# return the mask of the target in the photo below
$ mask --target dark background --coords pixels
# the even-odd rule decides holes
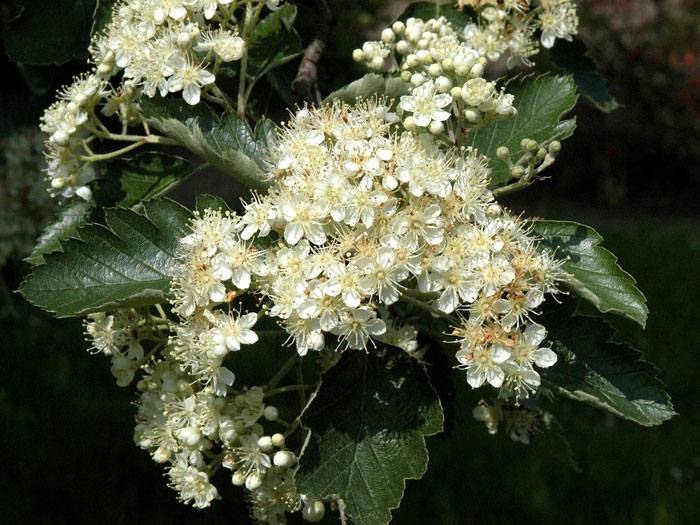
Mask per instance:
[[[622,107],[607,115],[581,103],[575,109],[579,129],[565,142],[558,162],[546,172],[551,178],[505,200],[512,209],[545,218],[575,220],[595,227],[647,296],[651,313],[646,331],[620,321],[616,338],[631,342],[659,367],[679,415],[660,427],[646,429],[581,405],[561,401],[556,410],[582,471],[572,471],[535,440],[529,446],[511,442],[502,432],[492,437],[470,414],[479,397],[470,390],[462,372],[452,374],[449,401],[453,406],[445,435],[429,438],[430,468],[422,481],[409,481],[401,509],[394,512],[396,523],[456,524],[467,523],[697,523],[700,515],[700,416],[697,382],[700,377],[699,309],[700,295],[700,217],[698,206],[700,163],[700,6],[694,1],[613,0],[584,2],[581,32]],[[80,320],[56,320],[29,306],[19,296],[5,293],[0,308],[0,465],[0,521],[7,523],[225,523],[248,522],[239,489],[234,490],[224,476],[214,481],[225,499],[200,512],[177,503],[158,465],[132,444],[134,390],[116,388],[106,358],[88,355]],[[364,74],[350,59],[351,50],[376,35],[406,2],[331,0],[336,29],[324,55],[319,79],[324,94]],[[0,91],[0,135],[7,135],[23,125],[35,126],[44,108],[52,101],[54,90],[84,68],[81,62],[46,67],[18,66],[3,58]],[[1,270],[7,292],[14,290],[29,267],[14,260]],[[306,42],[313,32],[312,2],[300,2],[299,30]],[[0,4],[3,24],[12,17],[11,5]],[[279,75],[294,77],[295,62]],[[197,181],[197,187],[217,184]]]

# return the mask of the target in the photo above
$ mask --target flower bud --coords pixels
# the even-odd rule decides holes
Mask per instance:
[[[441,65],[444,71],[450,71],[454,70],[455,65],[453,59],[449,58],[445,58],[441,60]]]
[[[404,40],[400,40],[396,45],[396,49],[399,54],[404,55],[408,54],[410,51],[410,44]]]
[[[158,463],[166,463],[170,459],[172,452],[168,448],[159,447],[153,454],[153,459]]]
[[[536,159],[539,161],[540,161],[544,160],[547,154],[547,150],[544,148],[539,148],[537,151],[536,155]]]
[[[279,451],[274,454],[273,461],[276,466],[283,467],[288,467],[292,465],[296,462],[296,456],[292,452],[288,451]]]
[[[436,89],[441,93],[446,93],[451,90],[452,85],[451,81],[447,77],[443,76],[439,76],[435,81]]]
[[[409,68],[414,68],[419,65],[419,61],[417,55],[412,53],[413,54],[409,54],[406,58],[406,64],[407,64]]]
[[[373,70],[378,71],[382,69],[384,65],[384,59],[380,56],[376,56],[370,61],[369,68]]]
[[[177,42],[180,47],[185,47],[189,46],[191,42],[191,38],[189,32],[183,31],[178,35]]]
[[[548,150],[551,155],[556,156],[561,150],[561,143],[558,141],[552,141],[549,145]]]
[[[199,442],[201,438],[201,434],[198,428],[194,427],[185,427],[176,433],[178,439],[183,442],[187,445],[191,447],[196,446]]]
[[[455,67],[455,73],[459,76],[465,76],[468,74],[469,70],[467,66],[463,65],[459,65]]]
[[[352,57],[354,61],[359,63],[364,61],[365,60],[365,56],[362,50],[358,48],[359,49],[354,49],[352,53]]]
[[[64,188],[66,184],[66,179],[64,178],[54,178],[51,182],[51,187],[55,189],[60,190]]]
[[[405,129],[408,131],[415,131],[417,128],[413,116],[409,116],[403,120],[403,124]]]
[[[405,82],[410,82],[410,81],[412,74],[409,70],[403,70],[401,74],[401,79]]]
[[[381,40],[385,43],[389,44],[394,42],[396,38],[396,36],[393,30],[389,28],[387,28],[382,31],[381,36]]]
[[[302,517],[307,521],[312,522],[316,522],[320,521],[323,517],[325,513],[325,507],[322,501],[315,500],[305,505],[302,511]]]
[[[270,450],[274,447],[273,446],[272,440],[270,436],[263,436],[258,439],[258,446],[259,446],[261,450],[265,451],[265,452]]]
[[[479,121],[480,119],[480,114],[477,110],[471,109],[469,109],[464,111],[464,115],[465,119],[469,122],[475,123]]]
[[[70,140],[70,135],[63,130],[58,129],[50,138],[50,141],[58,145],[63,147],[67,146]]]
[[[410,81],[413,86],[417,87],[421,85],[426,82],[425,76],[419,73],[414,73],[411,77]]]
[[[277,433],[272,435],[271,440],[272,438],[272,442],[275,447],[281,448],[285,446],[285,438],[282,433]]]
[[[457,86],[454,86],[450,91],[451,96],[455,99],[457,99],[461,97],[461,87]]]
[[[502,210],[499,204],[492,204],[487,208],[486,212],[487,216],[493,219],[497,218],[501,213]]]
[[[258,489],[263,483],[263,476],[255,471],[246,477],[245,484],[246,488],[251,491]]]
[[[520,145],[523,150],[529,153],[533,153],[537,150],[538,146],[537,142],[531,139],[526,138],[521,141]]]
[[[469,77],[474,78],[480,77],[483,75],[484,71],[484,67],[481,63],[477,63],[472,66],[469,72]]]
[[[405,30],[405,25],[402,21],[397,21],[392,25],[392,29],[397,36],[403,34]]]
[[[416,45],[416,47],[420,50],[427,50],[430,44],[429,40],[425,38],[420,39]]]
[[[496,149],[496,156],[501,160],[506,161],[510,158],[510,154],[509,150],[506,146],[502,146]]]
[[[511,171],[512,176],[517,179],[518,179],[522,178],[525,172],[524,168],[521,166],[514,166]]]
[[[264,412],[264,417],[269,421],[273,421],[277,419],[279,415],[278,409],[275,406],[269,405],[265,407]]]
[[[442,122],[438,121],[432,121],[429,126],[429,132],[435,135],[439,134],[444,131],[445,126]]]
[[[236,471],[232,476],[232,484],[235,486],[242,486],[246,481],[246,476],[240,471]]]
[[[431,64],[428,69],[428,75],[434,78],[438,77],[442,73],[442,69],[440,65],[438,64]]]

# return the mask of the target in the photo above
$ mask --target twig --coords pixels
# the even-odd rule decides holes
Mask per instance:
[[[300,101],[319,106],[321,102],[320,92],[318,88],[317,75],[318,64],[325,47],[325,43],[329,36],[333,19],[332,14],[327,4],[326,0],[315,0],[316,9],[318,14],[315,37],[308,45],[303,53],[303,57],[299,66],[298,73],[291,85],[292,90],[299,95]]]

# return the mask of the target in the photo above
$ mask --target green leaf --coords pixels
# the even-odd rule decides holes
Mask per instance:
[[[99,34],[103,34],[112,19],[114,7],[119,0],[97,0],[93,16],[93,22],[90,33],[92,37]]]
[[[301,54],[301,39],[293,27],[297,12],[297,7],[286,2],[281,8],[268,15],[257,24],[251,36],[248,54],[247,76],[253,79],[258,79],[268,71],[280,66],[293,59]]]
[[[5,49],[9,58],[13,61],[36,65],[62,64],[73,59],[83,59],[87,57],[94,12],[97,0],[15,0],[15,4],[22,8],[20,15],[9,23],[2,36],[5,41]]]
[[[482,154],[488,157],[491,169],[491,188],[503,186],[511,179],[510,170],[507,164],[496,157],[496,150],[503,145],[509,148],[512,161],[517,162],[523,156],[524,152],[520,145],[522,139],[529,138],[541,144],[556,140],[561,140],[571,136],[575,128],[575,119],[561,120],[563,116],[573,108],[577,100],[576,90],[571,76],[560,76],[545,75],[538,77],[528,76],[509,83],[505,90],[515,96],[514,104],[518,111],[516,116],[512,119],[496,121],[486,124],[472,134],[470,144]]]
[[[33,265],[44,263],[44,255],[61,249],[60,242],[76,236],[78,229],[89,221],[92,212],[95,206],[94,201],[84,201],[80,199],[76,199],[71,204],[60,209],[57,214],[57,220],[45,227],[37,241],[31,253],[25,260]]]
[[[438,18],[441,16],[445,17],[453,26],[457,30],[462,28],[473,19],[473,11],[468,8],[459,9],[454,1],[443,4],[434,1],[430,2],[424,1],[411,3],[407,8],[396,20],[405,21],[411,17],[419,18],[426,21],[432,18]]]
[[[381,74],[370,73],[355,81],[328,95],[323,102],[329,103],[336,99],[347,104],[355,104],[358,98],[368,99],[377,96],[387,96],[388,98],[398,100],[400,96],[408,94],[408,88],[409,84],[396,77],[380,75]]]
[[[670,399],[657,376],[658,371],[653,365],[641,359],[641,353],[629,346],[610,342],[615,331],[602,319],[594,317],[572,317],[576,304],[574,300],[544,315],[539,320],[549,331],[548,337],[559,357],[555,365],[540,372],[547,385],[556,393],[574,400],[583,402],[644,426],[658,425],[675,415]]]
[[[227,203],[220,197],[208,194],[196,194],[196,209],[200,215],[204,215],[205,209],[220,210],[223,212],[231,211]]]
[[[250,188],[264,190],[273,182],[265,172],[267,155],[271,136],[268,132],[253,132],[243,118],[235,112],[227,112],[220,118],[204,101],[192,107],[181,99],[156,97],[151,99],[144,97],[141,102],[141,112],[145,121],[165,135],[173,139],[214,166],[233,177]],[[262,125],[264,129],[269,131],[270,121],[265,121]],[[255,138],[264,136],[265,140],[257,142]]]
[[[542,238],[542,245],[556,252],[556,256],[561,259],[567,259],[562,268],[574,277],[563,283],[577,295],[593,304],[603,313],[612,313],[635,321],[644,327],[648,314],[645,297],[637,287],[634,278],[617,265],[617,257],[599,244],[604,240],[593,228],[574,222],[537,220],[533,222],[533,232]]]
[[[94,194],[95,201],[103,207],[117,206],[130,207],[139,202],[148,200],[166,194],[186,178],[198,170],[195,166],[179,157],[153,152],[145,152],[132,159],[117,159],[106,162],[102,167],[104,179],[97,182]]]
[[[299,492],[318,499],[334,496],[344,500],[348,517],[354,522],[366,525],[387,524],[391,518],[390,510],[397,507],[402,497],[406,479],[418,479],[426,472],[428,456],[424,437],[442,431],[443,419],[441,406],[437,395],[431,386],[422,365],[402,351],[392,348],[380,348],[367,353],[348,349],[337,364],[323,375],[322,383],[302,418],[302,424],[311,430],[309,442],[300,459],[300,467],[296,476]]]
[[[580,39],[575,38],[570,42],[559,38],[553,47],[549,49],[547,55],[543,54],[542,61],[547,62],[548,57],[551,66],[556,72],[573,74],[574,81],[585,99],[604,112],[609,112],[619,107],[618,103],[607,87],[607,83],[592,58],[588,55],[586,46]]]
[[[111,208],[104,210],[107,227],[92,223],[78,230],[79,239],[71,239],[61,242],[62,252],[44,255],[45,264],[37,266],[20,287],[20,291],[29,302],[60,317],[80,316],[94,312],[149,305],[165,301],[168,295],[180,238],[184,234],[192,215],[186,208],[168,199],[155,199],[144,203],[145,216],[124,208]]]

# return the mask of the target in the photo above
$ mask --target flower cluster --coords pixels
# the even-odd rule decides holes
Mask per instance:
[[[87,200],[91,198],[90,182],[97,176],[92,163],[101,156],[94,156],[89,144],[96,139],[107,139],[136,143],[157,141],[155,137],[141,137],[127,134],[128,127],[141,124],[138,102],[141,96],[181,94],[187,104],[197,105],[205,93],[215,99],[223,97],[214,84],[217,72],[224,63],[240,60],[245,52],[245,40],[239,35],[238,22],[233,13],[243,4],[252,4],[258,16],[264,4],[271,9],[279,9],[279,0],[236,2],[229,0],[132,0],[116,4],[111,22],[102,33],[95,37],[90,48],[93,71],[78,77],[60,93],[57,101],[47,109],[42,119],[42,130],[49,135],[47,173],[54,191],[68,197],[75,195]],[[115,117],[123,124],[121,133],[111,133],[100,119],[104,117]]]
[[[509,65],[514,65],[521,61],[530,66],[529,57],[540,51],[534,34],[539,30],[541,46],[551,48],[557,39],[571,40],[573,35],[577,34],[579,24],[575,1],[569,0],[458,0],[459,7],[471,7],[476,13],[476,21],[467,25],[463,30],[463,37],[478,51],[492,61],[497,60],[504,52],[510,52]]]
[[[233,374],[222,368],[220,358],[257,339],[246,331],[255,323],[255,313],[235,316],[208,311],[238,294],[250,291],[264,298],[266,315],[276,319],[294,342],[299,355],[326,347],[367,351],[376,341],[395,342],[410,353],[417,352],[416,330],[386,308],[399,301],[415,302],[450,321],[462,347],[456,354],[473,388],[488,383],[509,395],[524,396],[538,388],[539,376],[534,368],[554,365],[556,354],[541,345],[546,333],[544,327],[529,321],[548,293],[557,293],[556,281],[563,275],[550,253],[540,250],[521,222],[499,206],[487,188],[489,171],[485,159],[472,150],[459,157],[441,152],[428,135],[391,132],[397,117],[379,102],[364,102],[354,108],[338,104],[318,110],[303,109],[291,118],[272,154],[272,171],[277,181],[269,193],[246,204],[242,215],[210,210],[193,222],[193,232],[182,240],[186,255],[183,273],[174,285],[175,310],[192,321],[184,329],[187,350],[178,358],[217,390],[233,383]]]
[[[266,394],[257,385],[239,392],[202,381],[186,369],[178,358],[188,341],[183,340],[179,329],[170,341],[162,338],[145,358],[143,344],[150,340],[158,341],[157,333],[168,324],[167,318],[157,318],[146,312],[120,310],[112,314],[93,314],[85,327],[94,349],[112,357],[112,372],[120,386],[128,385],[140,369],[143,373],[137,384],[140,394],[134,440],[138,446],[148,451],[156,462],[166,464],[170,486],[177,491],[182,501],[203,509],[219,498],[218,490],[210,481],[211,475],[220,467],[230,470],[232,484],[246,488],[253,518],[266,523],[284,523],[284,513],[301,511],[307,521],[316,522],[322,518],[325,511],[324,504],[297,493],[294,480],[297,456],[287,448],[284,434],[265,432],[264,423],[278,421],[278,408],[265,402]],[[257,339],[252,331],[243,326],[236,332],[200,334],[202,341],[187,349],[191,354],[201,351],[205,340],[209,339],[210,351],[226,354],[222,347],[230,346],[239,349],[242,342],[252,343]],[[213,314],[223,318],[222,311],[204,310],[209,320]],[[148,360],[157,349],[162,351],[156,360]],[[254,315],[244,320],[249,324],[255,321]],[[182,322],[196,324],[193,318]]]
[[[483,77],[487,60],[468,40],[464,40],[443,17],[425,22],[418,18],[409,18],[405,23],[398,21],[382,32],[382,42],[366,42],[361,49],[353,51],[353,58],[374,70],[397,69],[401,70],[401,78],[411,86],[409,95],[401,97],[400,110],[407,114],[403,126],[409,130],[426,129],[435,134],[441,133],[445,128],[444,122],[448,120],[452,113],[469,123],[474,124],[488,119],[505,118],[515,114],[512,96],[497,88],[495,82],[486,81]],[[394,49],[401,58],[398,64],[392,53]],[[386,61],[391,54],[391,62]]]
[[[44,226],[51,219],[55,206],[48,193],[41,184],[37,184],[45,161],[42,154],[43,142],[41,133],[35,129],[23,129],[16,131],[11,135],[0,140],[0,267],[10,260],[19,260],[29,255],[36,239]]]

